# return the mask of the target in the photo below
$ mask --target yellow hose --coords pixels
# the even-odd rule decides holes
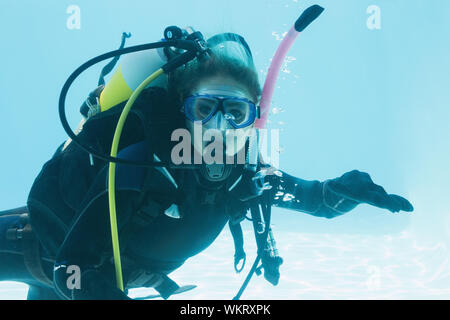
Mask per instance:
[[[119,243],[117,224],[115,189],[115,181],[116,163],[110,161],[109,166],[108,193],[110,212],[110,219],[112,243],[117,287],[122,291],[124,291]],[[142,82],[132,94],[128,100],[121,114],[115,130],[110,154],[112,158],[117,156],[120,139],[126,119],[135,101],[142,91],[154,80],[164,73],[163,69],[160,68]]]

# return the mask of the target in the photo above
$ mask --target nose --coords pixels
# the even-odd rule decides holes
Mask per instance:
[[[218,111],[214,117],[215,127],[216,129],[221,130],[226,130],[227,128],[227,120],[226,120],[224,115],[222,111]]]

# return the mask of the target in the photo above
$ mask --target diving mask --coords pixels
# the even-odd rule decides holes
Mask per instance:
[[[245,161],[245,147],[253,128],[253,124],[258,116],[258,108],[250,99],[250,95],[239,86],[223,84],[223,80],[217,79],[211,79],[185,100],[183,108],[187,121],[186,125],[194,139],[191,140],[196,153],[202,156],[202,161],[199,172],[209,181],[222,181],[230,175],[232,167]],[[201,134],[196,134],[200,130]],[[213,162],[209,161],[212,157]]]
[[[232,128],[237,129],[246,127],[254,123],[257,113],[257,108],[253,102],[245,98],[231,96],[227,96],[204,94],[196,94],[187,98],[184,104],[184,112],[187,118],[193,122],[200,121],[204,125],[220,111],[222,112],[224,118]]]
[[[234,85],[231,83],[222,83],[227,80],[216,79],[212,79],[198,89],[184,101],[183,110],[187,120],[187,127],[194,138],[194,126],[200,124],[203,132],[210,130],[219,131],[223,137],[223,142],[227,144],[226,149],[227,156],[233,156],[243,148],[247,140],[258,114],[258,107],[252,102],[249,94],[240,86]],[[193,141],[194,147],[201,155],[210,141],[204,141],[203,136],[199,141]]]

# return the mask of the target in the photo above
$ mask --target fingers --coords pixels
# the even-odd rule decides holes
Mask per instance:
[[[388,209],[392,212],[397,212],[401,211],[412,212],[414,209],[411,203],[406,199],[400,196],[393,194],[388,194],[383,187],[373,183],[369,187],[371,190],[372,196],[378,204],[377,206]]]
[[[390,194],[389,196],[400,204],[400,210],[402,210],[408,212],[412,212],[414,209],[413,205],[406,199],[400,196],[394,194]]]
[[[379,186],[374,185],[374,187],[360,195],[352,195],[351,197],[347,194],[347,198],[352,198],[360,202],[366,203],[380,208],[386,209],[394,213],[401,211],[405,211],[409,212],[413,211],[413,207],[409,201],[404,198],[397,195],[387,194],[383,188]]]
[[[401,211],[412,212],[414,209],[410,202],[404,198],[400,196],[392,194],[388,194],[383,187],[374,183],[373,182],[369,174],[355,170],[354,169],[353,171],[346,173],[340,178],[328,181],[328,186],[331,191],[347,199],[355,201],[359,203],[367,203],[374,206],[386,209],[392,212],[397,212]]]
[[[328,186],[332,191],[340,196],[345,198],[351,200],[359,202],[367,202],[372,200],[378,194],[382,196],[387,196],[387,194],[382,187],[376,185],[371,182],[366,182],[360,183],[360,181],[352,183],[341,183],[340,181],[332,180],[328,182]],[[384,199],[381,197],[379,200],[380,202]]]
[[[412,212],[414,209],[410,202],[404,198],[400,196],[392,194],[384,194],[377,192],[370,192],[370,200],[366,203],[382,208],[386,209],[394,213],[401,211]]]
[[[390,198],[388,194],[384,193],[385,194],[375,191],[370,191],[367,195],[366,203],[381,208],[387,209],[392,212],[398,212],[400,209],[400,204],[396,201]]]

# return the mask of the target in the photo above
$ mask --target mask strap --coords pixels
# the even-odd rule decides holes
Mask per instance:
[[[250,58],[252,63],[253,63],[253,58],[252,53],[248,44],[243,37],[237,34],[233,33],[223,33],[214,36],[208,39],[207,42],[210,46],[210,47],[214,47],[226,41],[231,41],[236,42],[242,45],[244,48],[246,52],[248,57]]]

